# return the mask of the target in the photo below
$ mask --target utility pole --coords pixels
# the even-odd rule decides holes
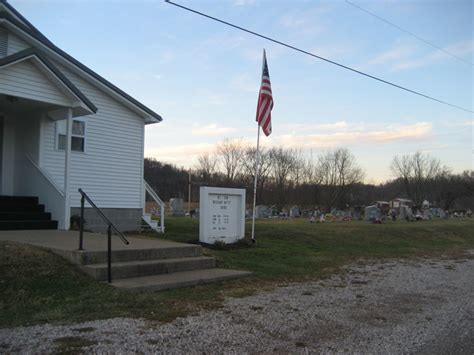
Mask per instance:
[[[189,169],[188,172],[188,205],[188,215],[191,216],[191,212],[190,214],[191,208],[191,169]]]

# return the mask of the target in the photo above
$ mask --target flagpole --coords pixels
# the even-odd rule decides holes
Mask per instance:
[[[259,111],[258,113],[259,107],[257,107],[257,143],[256,154],[255,171],[254,184],[253,205],[252,226],[251,239],[253,243],[256,243],[255,234],[255,223],[256,203],[257,181],[258,177],[259,163],[259,158],[260,154],[259,149],[260,127],[260,123],[258,119]],[[263,49],[262,68],[262,79],[263,77],[263,73],[265,62],[265,49]],[[259,101],[260,103],[260,99],[259,97]]]
[[[252,230],[251,237],[251,238],[254,243],[256,242],[255,237],[255,224],[256,204],[257,182],[258,177],[259,165],[259,160],[260,156],[259,145],[260,130],[260,126],[257,121],[257,131],[258,129],[257,138],[257,145],[256,154],[255,171],[254,184],[253,205]]]

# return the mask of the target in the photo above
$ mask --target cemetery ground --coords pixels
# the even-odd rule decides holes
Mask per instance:
[[[0,328],[46,323],[69,323],[117,317],[141,318],[165,322],[203,310],[218,309],[226,298],[247,296],[293,282],[317,280],[342,272],[344,266],[355,262],[436,257],[455,258],[463,254],[465,250],[474,249],[474,219],[455,219],[412,222],[389,222],[379,225],[362,222],[342,222],[311,224],[304,219],[288,220],[259,220],[256,225],[257,245],[253,247],[246,243],[228,250],[206,249],[205,253],[215,256],[220,267],[253,271],[253,276],[244,279],[209,285],[159,292],[129,292],[112,288],[83,274],[65,260],[42,249],[7,242],[0,244],[0,306]],[[199,231],[198,220],[186,218],[168,218],[165,239],[197,244]],[[164,237],[157,234],[147,234],[144,238]],[[246,228],[248,236],[251,227],[248,223]]]

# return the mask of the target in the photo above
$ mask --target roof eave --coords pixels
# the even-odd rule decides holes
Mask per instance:
[[[14,15],[21,19],[26,25],[22,24],[9,14],[4,12],[0,12],[0,19],[3,18],[22,31],[62,58],[71,64],[72,64],[123,98],[135,106],[138,110],[142,112],[142,116],[147,124],[147,119],[152,123],[160,122],[163,120],[161,116],[132,97],[80,62],[56,46],[50,41],[15,9],[10,4],[4,0],[0,0],[0,3],[4,4]]]
[[[66,76],[37,49],[33,48],[29,48],[0,59],[0,67],[2,67],[13,64],[20,61],[27,60],[30,58],[34,58],[44,65],[47,69],[51,73],[56,77],[58,81],[62,83],[78,100],[84,104],[91,113],[96,113],[98,110],[96,106],[69,80]]]

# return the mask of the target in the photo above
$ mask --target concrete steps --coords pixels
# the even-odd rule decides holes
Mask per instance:
[[[113,263],[112,267],[113,279],[120,279],[143,276],[149,275],[166,274],[184,271],[204,269],[214,268],[216,263],[214,258],[210,257],[198,256],[200,257],[190,257],[152,260],[123,262]],[[98,280],[104,281],[107,280],[107,264],[101,264],[93,264],[84,266],[84,271]]]
[[[251,272],[216,268],[208,269],[178,272],[170,274],[164,274],[116,280],[112,282],[112,286],[129,290],[137,291],[144,290],[152,290],[154,291],[187,287],[222,281],[239,278],[251,275]]]
[[[44,220],[20,220],[17,219],[13,220],[0,220],[0,230],[31,230],[52,229],[57,229],[58,225],[58,221]]]
[[[231,279],[251,275],[246,272],[216,268],[216,261],[214,257],[202,256],[202,246],[197,245],[160,241],[160,246],[145,248],[138,244],[134,244],[132,240],[129,246],[122,246],[118,249],[112,250],[112,286],[132,290],[160,290],[185,287]],[[106,281],[108,272],[107,263],[107,250],[73,250],[61,254],[78,265],[86,273],[99,281]],[[147,242],[141,239],[140,243]]]
[[[57,229],[59,222],[51,220],[51,213],[44,213],[44,205],[39,205],[37,197],[21,196],[0,196],[0,230],[30,230],[53,229]]]
[[[180,245],[166,247],[143,249],[128,249],[112,250],[112,263],[116,263],[130,261],[139,261],[161,259],[184,258],[202,256],[202,251],[201,246],[185,244],[178,244]],[[83,251],[74,251],[73,254],[74,262],[84,265],[106,263],[107,261],[107,250],[95,251],[85,250]]]
[[[160,227],[158,226],[158,222],[152,219],[152,217],[151,213],[145,213],[142,217],[142,221],[143,221],[145,225],[142,224],[142,229],[148,228],[158,232],[160,232]]]

